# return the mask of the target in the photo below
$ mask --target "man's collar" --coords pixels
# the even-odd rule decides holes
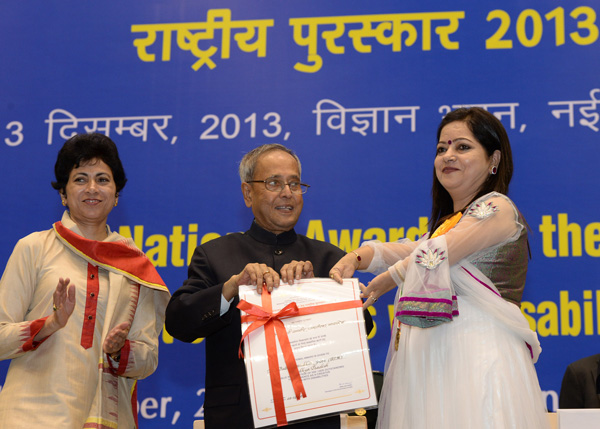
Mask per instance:
[[[289,230],[282,233],[278,235],[272,233],[264,229],[257,224],[254,220],[250,228],[246,233],[256,240],[262,243],[274,245],[281,244],[285,245],[290,244],[296,241],[297,236],[294,229]]]

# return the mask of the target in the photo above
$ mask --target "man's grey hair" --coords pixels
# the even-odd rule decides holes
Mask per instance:
[[[301,164],[297,155],[290,149],[280,144],[274,143],[272,144],[265,144],[258,147],[245,154],[239,165],[239,172],[241,183],[253,180],[253,177],[258,159],[263,155],[274,150],[279,150],[289,154],[297,161],[299,174],[301,176]]]

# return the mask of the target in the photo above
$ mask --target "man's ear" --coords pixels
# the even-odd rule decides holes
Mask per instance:
[[[241,184],[241,188],[243,195],[244,201],[247,207],[252,207],[252,190],[250,184],[244,182]]]

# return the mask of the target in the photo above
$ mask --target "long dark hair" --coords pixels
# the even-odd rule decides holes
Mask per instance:
[[[495,191],[507,195],[513,172],[513,166],[512,153],[507,133],[501,122],[495,116],[484,109],[477,107],[459,108],[449,113],[442,119],[437,131],[437,139],[438,143],[443,128],[450,123],[459,121],[465,123],[478,141],[484,148],[489,158],[497,150],[501,152],[501,157],[496,174],[490,174],[472,201],[467,204],[490,192]],[[432,209],[429,224],[429,229],[432,233],[446,218],[455,213],[452,199],[450,195],[437,179],[435,166],[433,170],[432,199]]]

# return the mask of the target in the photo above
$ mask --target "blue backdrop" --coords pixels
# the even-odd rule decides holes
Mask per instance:
[[[232,231],[246,231],[253,217],[243,203],[236,166],[243,153],[265,142],[282,142],[295,150],[303,161],[303,181],[311,185],[297,231],[351,250],[366,238],[386,240],[421,235],[426,229],[437,123],[449,109],[462,105],[481,105],[498,116],[507,128],[514,152],[515,170],[510,195],[530,223],[532,255],[522,310],[539,336],[544,350],[536,366],[549,409],[556,409],[562,375],[568,362],[598,352],[600,227],[597,178],[600,98],[599,0],[564,2],[553,0],[454,1],[388,0],[273,1],[207,0],[93,2],[32,0],[6,3],[0,7],[0,158],[3,234],[0,243],[0,267],[4,266],[17,240],[33,231],[48,229],[61,215],[63,206],[50,184],[57,150],[73,132],[99,131],[112,136],[119,148],[129,181],[109,219],[112,228],[132,237],[153,261],[172,292],[184,282],[189,255],[197,244]],[[140,425],[146,428],[189,427],[203,415],[204,381],[204,344],[183,344],[162,333],[159,370],[139,385]],[[376,329],[369,342],[374,368],[382,370],[390,331],[391,294],[372,308]],[[1,362],[0,385],[8,363]]]

